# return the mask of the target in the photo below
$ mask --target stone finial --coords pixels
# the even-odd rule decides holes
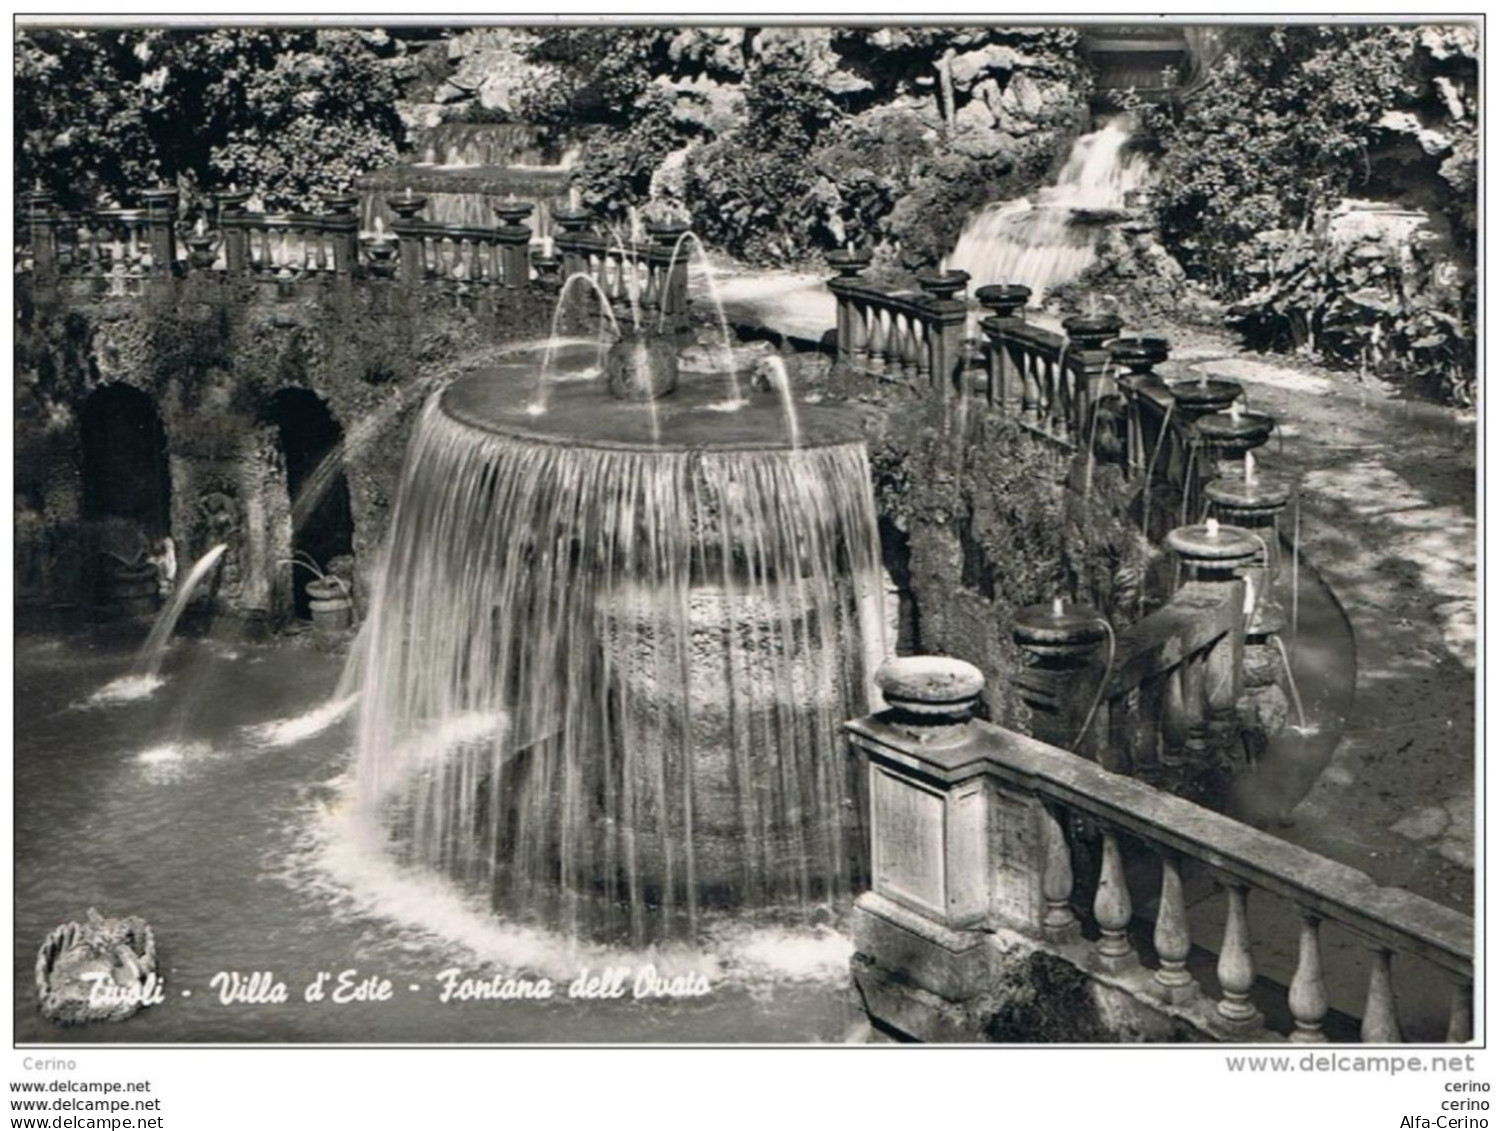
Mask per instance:
[[[896,657],[885,662],[876,673],[876,681],[888,705],[898,713],[932,726],[963,724],[973,717],[985,685],[985,678],[977,667],[961,659],[939,656]]]
[[[1089,605],[1067,603],[1058,598],[1051,602],[1027,606],[1018,611],[1013,628],[1013,639],[1035,662],[1054,661],[1074,661],[1086,659],[1107,634],[1106,624],[1101,614]]]
[[[1204,524],[1178,527],[1168,533],[1165,540],[1168,546],[1180,556],[1184,565],[1195,568],[1198,575],[1230,574],[1252,564],[1259,558],[1262,547],[1262,539],[1245,530],[1209,518]]]

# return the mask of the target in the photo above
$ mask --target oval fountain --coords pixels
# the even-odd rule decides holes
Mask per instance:
[[[837,408],[804,404],[795,434],[776,395],[762,393],[725,412],[723,374],[656,380],[635,370],[662,360],[627,337],[597,376],[598,348],[556,352],[540,412],[535,366],[474,371],[429,400],[412,439],[391,530],[385,574],[370,608],[357,757],[360,806],[386,847],[404,863],[455,878],[512,921],[635,943],[694,936],[717,911],[807,922],[856,892],[863,879],[860,782],[841,747],[839,724],[866,709],[873,666],[883,657],[878,538],[867,456],[858,419]]]

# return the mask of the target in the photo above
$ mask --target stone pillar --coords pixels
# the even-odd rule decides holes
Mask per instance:
[[[416,218],[426,205],[426,196],[412,193],[408,188],[404,194],[387,198],[387,205],[398,217],[390,224],[399,241],[399,274],[401,281],[409,286],[418,285],[426,280],[425,247],[425,236],[426,224]]]
[[[1187,723],[1194,732],[1210,731],[1221,746],[1237,729],[1238,702],[1244,687],[1245,601],[1246,584],[1241,574],[1261,557],[1260,540],[1246,531],[1209,519],[1205,525],[1180,527],[1167,534],[1166,543],[1180,557],[1189,585],[1209,599],[1231,601],[1238,613],[1235,626],[1200,658],[1188,657],[1181,666]]]
[[[57,225],[56,202],[54,196],[44,189],[37,188],[24,194],[31,244],[34,270],[38,276],[50,278],[56,274],[58,269]]]
[[[501,251],[501,282],[506,289],[522,289],[530,284],[530,240],[533,232],[524,222],[534,209],[532,203],[511,198],[492,206],[501,223],[495,237]]]
[[[1032,293],[1030,288],[1016,284],[993,284],[980,287],[975,291],[975,297],[991,314],[979,324],[987,340],[986,348],[989,373],[989,405],[1003,409],[1019,403],[1019,378],[1006,339],[1007,332],[1024,323],[1024,311]]]
[[[334,273],[340,279],[351,278],[358,263],[358,239],[359,219],[356,213],[360,200],[354,196],[336,196],[325,199],[325,204],[332,214],[324,222],[324,228],[332,234]]]
[[[245,215],[244,206],[250,195],[248,191],[232,189],[213,194],[218,214],[218,223],[222,233],[226,272],[231,275],[243,274],[248,264],[248,243],[246,229],[241,225]]]
[[[949,299],[926,298],[925,302],[931,347],[932,380],[944,401],[952,398],[957,385],[958,370],[964,358],[963,339],[967,316],[967,303]]]
[[[989,786],[978,751],[979,734],[972,718],[984,685],[982,673],[962,660],[931,656],[897,658],[883,665],[876,678],[889,710],[850,726],[852,747],[868,760],[872,889],[857,900],[852,925],[856,949],[852,973],[871,1017],[883,1025],[925,1040],[972,1040],[980,1036],[989,1011],[982,1006],[992,981],[992,952],[987,931],[995,889],[1008,883],[994,868]],[[1026,909],[1039,924],[1042,902],[1038,877],[1025,887]]]
[[[175,231],[179,193],[175,188],[161,188],[142,190],[141,196],[146,208],[146,226],[154,273],[168,275],[175,273],[177,269]]]
[[[1072,416],[1068,424],[1080,447],[1086,442],[1094,406],[1105,396],[1114,392],[1107,379],[1111,356],[1104,344],[1117,335],[1122,326],[1121,319],[1111,315],[1087,316],[1079,315],[1065,319],[1062,325],[1069,339],[1063,364],[1076,376],[1076,389]]]
[[[1098,647],[1109,631],[1104,617],[1090,606],[1065,603],[1058,599],[1049,604],[1027,606],[1017,613],[1012,636],[1026,658],[1027,666],[1016,673],[1012,680],[1031,713],[1030,733],[1034,738],[1101,762],[1106,768],[1115,769],[1107,741],[1107,706],[1101,702],[1083,743],[1078,741],[1089,707],[1107,673],[1097,663]]]
[[[1129,336],[1114,339],[1107,344],[1113,363],[1126,371],[1116,376],[1115,382],[1123,399],[1126,422],[1124,442],[1124,464],[1127,474],[1133,477],[1144,473],[1151,454],[1147,451],[1140,415],[1140,391],[1147,387],[1162,387],[1163,383],[1154,373],[1154,367],[1169,358],[1169,342],[1166,338],[1151,336]]]

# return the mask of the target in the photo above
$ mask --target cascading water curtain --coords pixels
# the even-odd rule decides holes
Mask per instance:
[[[862,781],[840,737],[840,724],[866,710],[869,657],[882,654],[879,549],[868,462],[860,441],[811,448],[695,451],[565,445],[506,435],[452,420],[433,398],[414,435],[391,531],[386,569],[370,611],[357,766],[361,803],[403,861],[440,870],[487,895],[504,916],[581,935],[642,941],[691,936],[716,909],[764,909],[804,917],[861,889],[864,865]]]

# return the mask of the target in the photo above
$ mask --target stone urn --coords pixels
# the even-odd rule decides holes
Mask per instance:
[[[666,396],[677,387],[679,363],[675,342],[669,337],[630,331],[610,348],[605,359],[605,368],[610,392],[615,398],[628,401],[645,402]]]
[[[306,589],[309,599],[309,608],[315,629],[320,633],[331,634],[348,630],[353,625],[353,604],[348,585],[339,577],[330,575],[307,582]]]
[[[1062,325],[1072,345],[1077,348],[1086,349],[1101,349],[1105,342],[1117,337],[1123,325],[1122,321],[1118,316],[1110,314],[1077,314],[1064,319]]]
[[[111,558],[105,577],[105,601],[110,610],[127,617],[153,616],[160,607],[159,586],[156,565],[146,560],[127,562]]]
[[[993,316],[1001,318],[1023,317],[1023,313],[1032,295],[1031,288],[1018,284],[989,284],[978,288],[973,294],[980,305],[991,312]]]

